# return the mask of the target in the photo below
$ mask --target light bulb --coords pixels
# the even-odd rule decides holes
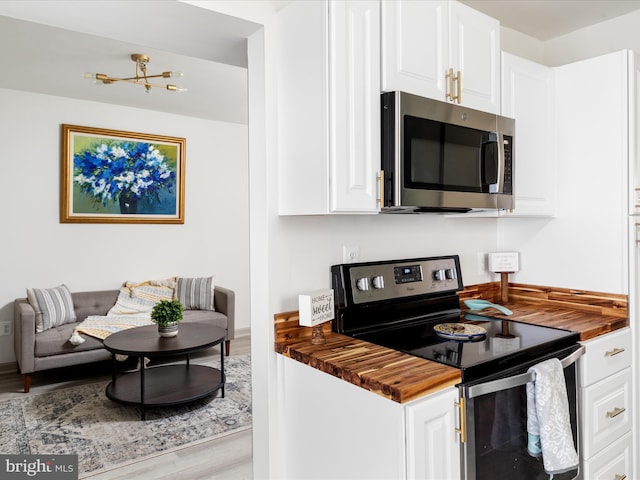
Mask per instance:
[[[83,78],[87,79],[91,79],[92,80],[96,78],[96,76],[95,74],[90,72],[87,72],[83,74]]]

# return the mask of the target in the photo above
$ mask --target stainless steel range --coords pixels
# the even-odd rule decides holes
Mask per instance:
[[[491,478],[530,479],[547,478],[541,460],[528,455],[527,446],[525,385],[534,378],[527,371],[531,366],[551,358],[559,358],[564,368],[575,446],[578,447],[578,426],[575,361],[585,350],[578,344],[579,336],[576,332],[461,312],[458,292],[463,286],[459,257],[455,255],[435,257],[336,265],[331,268],[336,308],[333,329],[340,333],[460,369],[463,382],[458,385],[466,426],[466,436],[461,443],[463,479],[487,479]],[[576,478],[579,471],[573,470],[553,478]]]

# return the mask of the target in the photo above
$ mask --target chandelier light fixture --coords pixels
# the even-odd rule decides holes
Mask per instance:
[[[147,93],[150,93],[152,87],[160,88],[177,92],[183,92],[187,90],[172,84],[163,84],[153,83],[149,80],[160,78],[182,77],[184,75],[180,72],[165,71],[159,74],[151,75],[147,73],[147,65],[151,59],[147,55],[141,54],[132,54],[130,59],[136,63],[136,71],[135,76],[123,78],[117,77],[112,77],[102,73],[85,73],[84,77],[88,79],[95,79],[96,83],[109,84],[119,82],[126,82],[144,86]]]

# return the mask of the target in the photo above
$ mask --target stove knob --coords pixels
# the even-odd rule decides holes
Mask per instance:
[[[433,279],[437,281],[441,281],[445,280],[446,276],[444,268],[439,270],[434,270],[433,273]]]
[[[356,282],[356,286],[358,290],[363,291],[368,291],[369,289],[369,283],[368,278],[364,277],[359,279]]]
[[[372,278],[372,285],[374,289],[383,289],[384,287],[384,279],[382,275],[380,275]]]
[[[457,277],[456,270],[452,268],[451,269],[447,269],[445,272],[445,275],[447,279],[456,279]]]

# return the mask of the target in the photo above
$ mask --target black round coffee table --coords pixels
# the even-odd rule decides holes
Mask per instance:
[[[180,323],[179,332],[175,337],[160,337],[156,325],[132,328],[115,333],[107,337],[104,341],[105,348],[112,353],[113,368],[112,381],[106,386],[106,395],[109,399],[124,404],[141,406],[141,419],[145,421],[145,408],[185,403],[201,399],[221,389],[221,397],[224,397],[224,350],[225,330],[211,325],[195,323]],[[201,365],[191,365],[189,355],[212,347],[220,343],[220,369]],[[139,358],[139,370],[116,375],[116,354]],[[144,357],[152,359],[172,357],[185,355],[187,363],[161,365],[145,368]]]

